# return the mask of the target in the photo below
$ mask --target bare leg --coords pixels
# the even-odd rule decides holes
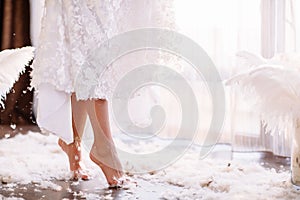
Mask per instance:
[[[85,180],[89,179],[87,174],[83,172],[82,168],[81,159],[81,140],[87,116],[86,107],[86,103],[83,101],[77,101],[75,95],[73,94],[71,98],[72,108],[72,119],[73,135],[74,141],[70,144],[66,144],[63,140],[59,139],[58,143],[68,156],[69,160],[70,169],[73,173],[73,178],[76,179],[83,178],[81,179]]]
[[[107,100],[89,100],[87,107],[88,114],[90,118],[93,129],[94,135],[94,143],[91,150],[90,155],[91,160],[97,164],[102,170],[106,178],[108,183],[111,186],[119,184],[117,180],[123,175],[122,171],[122,167],[117,154],[114,143],[112,139],[109,122],[108,105]]]
[[[121,164],[118,158],[114,143],[112,139],[109,122],[108,105],[107,100],[95,100],[77,101],[75,95],[72,95],[72,122],[74,138],[74,142],[68,145],[60,139],[59,144],[69,157],[70,167],[72,171],[78,172],[77,174],[83,178],[89,179],[86,175],[81,173],[80,159],[81,161],[80,144],[86,120],[88,114],[93,128],[94,136],[94,143],[91,150],[90,155],[91,160],[97,164],[102,170],[106,178],[109,185],[117,185],[118,183],[117,179],[123,176]],[[74,177],[76,178],[76,173],[74,173]]]

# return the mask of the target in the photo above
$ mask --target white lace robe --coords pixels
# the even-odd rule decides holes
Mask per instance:
[[[134,29],[146,27],[174,28],[173,0],[63,0],[46,0],[43,15],[40,34],[33,67],[32,78],[32,85],[36,90],[38,95],[37,112],[37,120],[39,125],[42,129],[56,134],[60,136],[67,142],[72,142],[72,127],[70,95],[75,92],[78,99],[84,100],[93,98],[104,99],[108,99],[112,88],[113,80],[117,74],[121,73],[122,69],[114,66],[107,70],[107,76],[97,80],[97,88],[92,88],[82,87],[83,89],[74,87],[83,84],[92,86],[94,70],[90,68],[85,70],[85,64],[88,58],[89,51],[108,39],[120,33]],[[80,79],[81,83],[75,78],[83,72],[86,73],[86,79]]]

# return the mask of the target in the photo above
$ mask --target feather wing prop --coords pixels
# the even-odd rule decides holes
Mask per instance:
[[[293,117],[300,116],[300,89],[300,71],[295,69],[291,69],[278,65],[262,65],[258,67],[253,68],[243,73],[237,75],[233,77],[225,82],[226,85],[234,85],[241,89],[243,93],[249,93],[245,95],[250,97],[254,101],[256,108],[262,113],[270,115],[284,116],[285,115],[292,115]]]
[[[27,65],[33,59],[34,55],[34,47],[22,47],[24,48],[14,49],[4,50],[0,52],[0,98],[5,98],[3,97],[7,94],[19,77],[20,73],[24,72],[26,64]]]
[[[228,80],[225,81],[225,85],[235,86],[242,95],[247,97],[247,100],[253,102],[252,109],[262,114],[262,116],[267,126],[267,130],[270,131],[278,129],[281,130],[290,125],[291,122],[295,124],[295,120],[300,119],[300,59],[299,55],[280,54],[269,60],[262,59],[250,53],[239,53],[237,57],[242,57],[246,62],[252,66],[250,69],[234,76]]]

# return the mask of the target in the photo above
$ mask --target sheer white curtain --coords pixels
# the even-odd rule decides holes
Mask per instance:
[[[300,6],[300,2],[296,0],[286,0],[285,3],[285,14],[284,18],[285,30],[284,29],[285,34],[283,39],[285,42],[284,41],[284,46],[285,52],[289,53],[300,52],[300,35],[299,37],[300,29],[300,12],[299,14]]]
[[[237,63],[236,52],[243,50],[259,54],[261,49],[261,0],[255,0],[251,1],[243,0],[229,0],[225,1],[219,0],[210,0],[212,1],[200,0],[196,1],[190,0],[185,1],[177,0],[175,3],[176,23],[179,31],[192,39],[202,47],[213,60],[221,76],[224,80],[234,74],[247,68],[244,64]],[[226,117],[223,128],[221,138],[219,142],[232,144],[236,150],[263,150],[264,146],[259,143],[257,138],[260,138],[261,130],[260,118],[256,113],[252,112],[250,107],[241,97],[237,95],[229,88],[225,88],[226,92]],[[201,145],[208,132],[208,130],[212,116],[213,105],[211,103],[211,97],[201,77],[195,77],[195,73],[189,64],[179,61],[182,72],[190,81],[196,95],[199,108],[199,126],[195,142]],[[171,136],[175,137],[179,126],[180,119],[176,120],[174,116],[181,115],[174,108],[178,106],[172,98],[165,96],[162,92],[160,97],[164,103],[166,111],[175,119],[167,118],[170,121],[163,131],[162,136]]]

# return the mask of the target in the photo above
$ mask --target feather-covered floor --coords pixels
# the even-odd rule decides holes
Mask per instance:
[[[0,140],[0,199],[41,199],[49,199],[53,200],[60,199],[265,199],[300,199],[300,193],[295,190],[290,183],[289,158],[276,157],[269,153],[231,153],[230,147],[219,145],[210,156],[203,160],[199,160],[197,148],[193,148],[174,164],[163,170],[152,174],[135,175],[133,178],[137,181],[137,185],[133,184],[128,188],[115,190],[107,189],[103,176],[95,165],[88,160],[85,154],[84,162],[92,177],[90,181],[73,182],[68,180],[69,175],[66,157],[57,145],[57,136],[45,136],[35,132],[30,132],[26,135],[20,134],[12,137],[8,134]],[[129,143],[126,148],[140,149],[136,145],[132,148]],[[125,144],[116,137],[116,143]]]

